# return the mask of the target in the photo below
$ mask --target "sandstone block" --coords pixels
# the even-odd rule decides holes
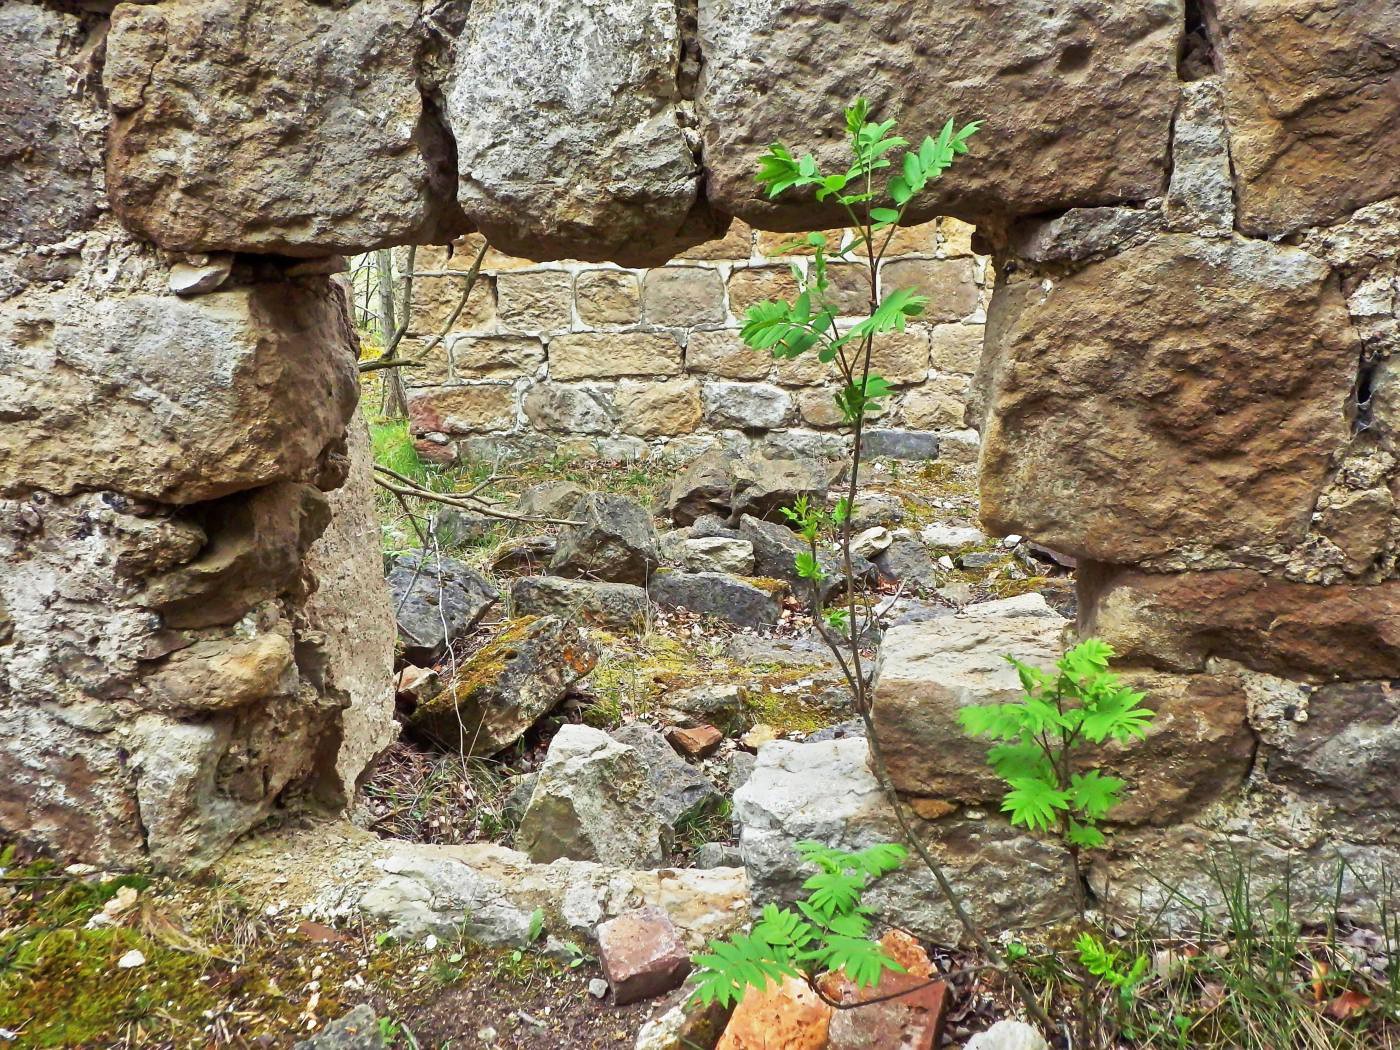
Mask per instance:
[[[534,377],[545,362],[545,349],[538,338],[506,336],[461,336],[451,340],[452,378],[467,380],[504,380]]]
[[[448,344],[453,334],[485,330],[496,319],[496,302],[493,278],[482,273],[473,284],[465,304],[458,310],[465,289],[465,279],[458,277],[414,277],[408,335],[430,339],[446,331]],[[420,249],[415,258],[415,271],[428,268]],[[407,268],[407,257],[400,252],[398,268]],[[458,315],[452,325],[447,324],[455,311]]]
[[[767,258],[809,255],[814,254],[815,248],[806,243],[806,233],[789,233],[760,230],[756,232],[755,249],[757,254]],[[844,228],[821,231],[827,239],[827,250],[833,252],[842,245],[847,232]]]
[[[907,255],[933,255],[938,247],[938,220],[918,224],[902,226],[896,229],[885,252],[885,257],[892,259]]]
[[[983,348],[984,326],[979,324],[940,324],[933,326],[930,333],[931,355],[931,366],[935,371],[964,375],[974,375],[978,370]]]
[[[1226,656],[1258,671],[1290,677],[1303,676],[1317,680],[1387,678],[1400,676],[1400,580],[1368,586],[1347,584],[1329,586],[1288,582],[1245,569],[1154,575],[1126,571],[1085,576],[1081,601],[1081,630],[1106,639],[1127,660],[1180,671],[1201,671],[1211,656]]]
[[[1114,562],[1138,562],[1190,550],[1301,542],[1334,450],[1347,439],[1346,404],[1360,349],[1326,265],[1298,249],[1261,242],[1166,235],[1042,287],[1039,281],[1021,281],[997,290],[988,327],[996,339],[983,364],[988,416],[982,432],[982,519],[999,534],[1017,533],[1074,556]]]
[[[959,375],[930,380],[926,385],[909,391],[903,398],[902,409],[903,420],[908,426],[919,429],[937,430],[958,429],[963,428],[968,394],[968,381]]]
[[[841,426],[845,420],[831,392],[823,388],[801,390],[796,393],[795,398],[802,420],[807,426],[827,428]]]
[[[564,384],[544,381],[534,385],[526,392],[522,404],[525,415],[533,428],[550,433],[571,434],[606,434],[612,431],[617,416],[611,388],[595,384]]]
[[[752,542],[724,536],[708,536],[704,537],[687,537],[680,542],[685,566],[692,571],[705,571],[730,573],[742,576],[752,575],[754,571],[754,555]]]
[[[627,270],[586,270],[578,274],[575,283],[576,307],[580,318],[586,325],[632,325],[640,320],[641,303],[639,282],[636,274]]]
[[[412,390],[409,397],[409,420],[414,433],[466,434],[511,429],[515,415],[515,396],[512,386],[497,384],[476,384],[472,385]]]
[[[702,394],[705,421],[712,426],[756,430],[773,429],[784,425],[792,415],[793,405],[791,397],[779,387],[760,383],[740,383],[715,381],[704,384]]]
[[[733,260],[748,260],[754,252],[755,230],[740,219],[733,219],[723,235],[694,246],[685,248],[677,253],[676,258],[712,261]]]
[[[700,11],[699,32],[706,73],[697,103],[707,172],[706,193],[718,209],[770,227],[797,229],[843,223],[839,206],[816,207],[809,196],[792,191],[771,202],[753,178],[754,156],[768,141],[783,141],[801,154],[813,150],[824,170],[844,170],[847,162],[838,107],[848,103],[856,83],[868,98],[897,100],[896,104],[874,107],[877,116],[900,118],[900,131],[915,141],[937,130],[950,115],[989,122],[950,177],[938,183],[911,223],[950,213],[969,220],[1160,196],[1170,128],[1178,87],[1176,60],[1183,17],[1180,3],[1166,0],[1118,6],[1108,14],[1089,0],[1050,5],[1014,0],[990,19],[983,4],[968,0],[913,9],[898,0],[863,2],[858,20],[797,17],[792,3],[715,0]],[[809,99],[833,99],[823,128],[814,127]],[[807,89],[787,95],[778,86],[799,80]]]
[[[261,3],[256,0],[181,0],[172,4],[123,6],[113,11],[103,81],[113,113],[106,184],[114,209],[127,227],[171,250],[264,252],[305,257],[356,253],[372,247],[452,236],[463,227],[445,162],[446,139],[425,108],[417,77],[427,41],[410,0],[364,0],[339,8]]]
[[[950,216],[944,216],[938,220],[938,253],[940,257],[955,258],[973,255],[972,238],[976,231],[975,226]]]
[[[876,986],[860,990],[845,981],[841,981],[844,1001],[878,1000],[865,1007],[835,1011],[830,1026],[830,1050],[881,1050],[896,1046],[910,1050],[935,1050],[941,1039],[944,1016],[949,1008],[951,996],[947,985],[941,981],[929,983],[927,979],[910,973],[885,972]]]
[[[753,380],[767,378],[773,360],[766,351],[755,350],[744,344],[735,331],[697,331],[690,332],[686,342],[685,367],[688,372],[713,375],[731,379],[746,379]]]
[[[718,220],[691,223],[701,172],[684,130],[680,68],[681,39],[678,12],[643,0],[549,0],[533,5],[527,19],[510,0],[473,2],[455,46],[456,65],[446,91],[446,113],[457,146],[458,196],[466,212],[494,246],[535,259],[576,258],[643,264],[657,262],[718,232]]]
[[[1368,0],[1316,10],[1295,0],[1227,0],[1219,5],[1220,61],[1224,76],[1232,162],[1236,175],[1242,229],[1256,235],[1279,235],[1310,225],[1329,223],[1359,206],[1400,193],[1400,129],[1394,120],[1393,96],[1400,79],[1400,61],[1393,46],[1400,29],[1400,10],[1392,0]]]
[[[502,274],[496,279],[498,310],[501,323],[512,330],[522,332],[568,332],[572,322],[573,298],[573,275],[566,271],[543,270]]]
[[[666,333],[633,332],[629,333],[578,333],[554,338],[549,345],[549,362],[551,378],[558,380],[605,378],[624,376],[673,376],[681,373],[682,350],[675,339]]]
[[[729,311],[734,318],[742,321],[749,308],[763,301],[792,301],[800,293],[797,283],[787,266],[750,266],[733,268],[727,284]]]
[[[815,348],[795,358],[775,358],[772,363],[772,380],[786,386],[811,386],[828,384],[835,381],[839,373],[835,364],[825,364],[821,362]]]
[[[642,314],[648,324],[681,327],[720,321],[724,318],[724,286],[718,270],[701,267],[668,266],[651,269],[646,275],[642,289]]]
[[[920,328],[908,328],[902,332],[886,332],[877,337],[872,347],[871,360],[872,371],[896,386],[923,382],[928,375],[930,360],[930,342],[927,330]]]
[[[969,258],[955,259],[895,259],[881,265],[880,272],[880,289],[882,297],[897,289],[910,288],[929,299],[921,318],[931,322],[959,321],[977,309],[978,292],[974,262]]]
[[[620,430],[643,437],[667,436],[692,433],[701,423],[700,384],[694,380],[680,380],[653,382],[622,380],[617,387],[616,398]]]
[[[619,1006],[654,997],[679,986],[691,970],[689,955],[668,915],[659,908],[650,907],[615,917],[600,925],[597,930],[600,960],[613,996],[614,1005]]]

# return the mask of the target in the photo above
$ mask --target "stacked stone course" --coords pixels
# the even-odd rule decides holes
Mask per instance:
[[[781,362],[745,346],[738,334],[748,308],[765,299],[794,298],[798,287],[791,267],[806,268],[810,249],[794,246],[794,235],[757,231],[737,219],[724,237],[689,249],[665,266],[633,270],[574,261],[540,264],[489,250],[469,300],[450,327],[447,323],[461,299],[467,272],[481,247],[480,235],[466,235],[451,247],[417,248],[410,334],[402,350],[409,357],[425,356],[426,367],[408,371],[412,430],[422,453],[439,462],[492,454],[566,453],[636,459],[667,448],[686,456],[710,443],[741,444],[754,441],[779,450],[833,452],[842,446],[832,384],[836,373],[812,355]],[[880,267],[879,292],[909,286],[930,299],[924,315],[904,331],[879,338],[872,364],[897,390],[878,426],[938,434],[945,458],[974,458],[977,436],[963,423],[970,381],[980,357],[985,316],[987,259],[973,254],[970,225],[944,217],[899,231]],[[850,261],[831,265],[832,298],[849,318],[868,308],[869,282],[866,266]],[[826,231],[833,249],[853,236],[845,230]]]

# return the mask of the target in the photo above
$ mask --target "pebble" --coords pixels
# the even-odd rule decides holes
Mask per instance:
[[[609,990],[609,986],[607,981],[601,978],[592,978],[588,984],[588,991],[590,995],[599,1000],[603,1000],[607,995]]]
[[[120,958],[116,964],[119,969],[130,969],[142,966],[147,962],[146,958],[142,952],[137,949],[131,949]]]

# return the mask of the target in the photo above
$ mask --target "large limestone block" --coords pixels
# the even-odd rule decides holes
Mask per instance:
[[[1400,580],[1368,585],[1341,584],[1328,586],[1289,582],[1246,569],[1159,575],[1130,572],[1087,574],[1081,594],[1081,626],[1084,632],[1105,638],[1125,659],[1179,671],[1202,671],[1211,657],[1227,657],[1260,672],[1319,680],[1400,677]]]
[[[0,247],[9,247],[13,242],[46,244],[62,240],[71,232],[84,227],[97,214],[99,199],[91,183],[93,160],[72,113],[68,112],[69,103],[79,92],[85,42],[79,19],[36,4],[15,2],[0,6],[0,56],[4,56],[6,75],[0,85]]]
[[[456,44],[456,66],[447,92],[446,111],[456,142],[462,207],[496,247],[538,260],[567,257],[641,264],[665,260],[679,249],[709,239],[712,228],[687,233],[687,221],[698,198],[700,168],[686,130],[681,94],[681,33],[677,6],[657,0],[547,0],[523,6],[510,0],[479,0],[470,5],[464,29]]]
[[[345,485],[329,494],[330,523],[308,553],[304,568],[316,581],[317,587],[302,609],[308,641],[314,642],[324,661],[322,687],[349,705],[340,714],[342,733],[335,769],[341,790],[349,799],[364,769],[399,735],[394,713],[394,654],[395,620],[382,562],[380,525],[375,511],[372,449],[366,422],[358,415],[351,423],[348,433],[350,469]]]
[[[998,289],[993,299],[982,379],[987,408],[981,459],[982,517],[993,534],[1018,533],[1076,557],[1115,562],[1137,562],[1266,545],[1288,546],[1302,542],[1326,476],[1329,457],[1348,438],[1347,406],[1360,350],[1343,299],[1325,264],[1299,249],[1262,242],[1166,235],[1063,278],[1025,279]]]
[[[40,489],[61,493],[107,488],[132,496],[184,505],[283,480],[318,480],[332,455],[339,456],[357,395],[354,340],[342,292],[319,277],[302,282],[257,284],[192,298],[143,294],[92,298],[75,284],[51,293],[31,293],[9,301],[0,316],[0,494]]]
[[[775,139],[817,156],[830,171],[845,156],[841,110],[862,93],[881,117],[898,117],[907,136],[936,133],[946,119],[987,121],[971,152],[929,195],[913,222],[948,213],[969,220],[1155,197],[1164,190],[1170,125],[1177,95],[1176,50],[1184,21],[1181,0],[1153,0],[1107,5],[1091,0],[1049,4],[1018,0],[962,0],[920,5],[897,0],[817,0],[700,0],[699,24],[704,70],[698,102],[709,198],[720,209],[771,228],[808,229],[846,223],[837,209],[817,207],[809,194],[794,192],[771,204],[753,178],[757,157]]]
[[[801,884],[815,870],[800,861],[795,844],[808,839],[841,849],[856,850],[881,842],[900,842],[900,832],[886,797],[870,769],[864,737],[806,743],[779,741],[761,747],[753,774],[734,794],[734,813],[741,826],[740,846],[756,904],[805,897]],[[1069,916],[1073,908],[1066,856],[1055,844],[1022,833],[999,820],[952,819],[914,824],[977,920],[989,929],[1021,928]],[[942,944],[956,943],[964,934],[927,870],[912,858],[897,872],[878,881],[864,899],[883,920]]]
[[[1220,63],[1225,77],[1232,164],[1236,173],[1240,227],[1251,234],[1277,236],[1313,224],[1330,223],[1358,207],[1400,193],[1400,124],[1395,120],[1400,74],[1400,2],[1390,0],[1221,0],[1218,9]]]
[[[172,0],[156,5],[120,3],[113,13],[104,80],[113,114],[107,187],[118,215],[130,228],[165,248],[196,251],[227,250],[319,257],[416,240],[445,242],[465,226],[455,205],[449,141],[424,101],[419,78],[426,38],[413,0],[350,0],[332,5],[274,0]]]

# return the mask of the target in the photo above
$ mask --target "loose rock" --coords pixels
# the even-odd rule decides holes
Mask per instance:
[[[636,750],[656,797],[656,814],[672,829],[717,805],[721,797],[712,782],[701,771],[678,756],[661,733],[639,723],[631,723],[612,732],[613,738]]]
[[[616,1006],[620,1006],[659,995],[680,985],[691,970],[689,956],[668,915],[658,908],[649,907],[614,918],[600,925],[597,931],[600,960]]]
[[[407,718],[411,727],[443,745],[473,755],[494,755],[510,745],[563,698],[567,687],[594,669],[598,655],[597,648],[573,625],[557,617],[526,617],[510,622],[498,636],[478,651],[461,667],[452,685],[413,711]]]
[[[739,626],[755,628],[775,625],[780,622],[786,586],[778,581],[742,580],[720,572],[685,573],[662,569],[652,577],[648,585],[648,593],[655,603],[665,609],[683,608],[693,613],[717,617]]]
[[[668,730],[665,735],[668,742],[679,752],[689,758],[703,758],[713,753],[724,740],[723,734],[713,725],[702,725],[693,728],[675,727]]]
[[[631,584],[611,583],[542,576],[525,576],[513,581],[510,591],[513,610],[519,615],[552,615],[621,633],[636,633],[642,630],[650,619],[652,608],[645,589]]]
[[[570,511],[569,517],[584,524],[566,527],[559,535],[557,550],[550,566],[551,573],[569,577],[588,576],[599,580],[643,585],[648,576],[660,563],[659,541],[649,513],[634,501],[619,495],[591,493],[578,500]]]
[[[340,1018],[329,1023],[318,1033],[309,1039],[293,1043],[293,1050],[384,1050],[386,1045],[381,1034],[377,1017],[371,1007],[367,1004],[356,1007]]]
[[[499,598],[501,593],[492,582],[461,562],[450,558],[418,552],[397,558],[387,578],[395,610],[399,636],[405,658],[414,663],[427,666],[443,658],[449,645],[469,633]]]
[[[659,800],[646,764],[637,750],[599,730],[567,723],[553,739],[516,837],[517,845],[535,862],[547,862],[563,858],[594,861],[628,867],[659,867],[664,860],[670,834],[659,812]],[[669,757],[675,757],[662,741]]]

